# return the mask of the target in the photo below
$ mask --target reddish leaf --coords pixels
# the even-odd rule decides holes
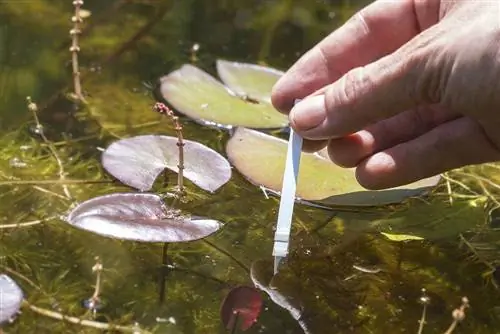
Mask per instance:
[[[256,321],[261,311],[263,301],[259,290],[252,287],[244,286],[240,286],[231,290],[227,295],[222,304],[220,312],[221,319],[226,328],[230,329],[235,326],[239,325],[240,330],[244,331],[250,328]]]
[[[103,167],[111,174],[123,183],[142,191],[146,191],[151,189],[156,178],[166,168],[177,173],[179,164],[178,141],[176,137],[153,135],[143,135],[119,140],[111,144],[104,152],[102,156]],[[199,143],[184,139],[184,169],[183,176],[201,188],[210,192],[214,192],[230,180],[231,174],[231,167],[228,161],[220,154],[206,146]]]
[[[160,197],[154,194],[136,193],[117,193],[94,198],[82,203],[73,209],[67,217],[67,221],[73,226],[105,236],[121,239],[149,242],[185,242],[203,238],[215,232],[222,227],[221,223],[212,219],[182,215],[167,207],[163,202]]]

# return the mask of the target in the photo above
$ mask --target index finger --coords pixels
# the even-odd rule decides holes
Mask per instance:
[[[354,68],[365,65],[395,51],[423,30],[437,22],[439,18],[439,0],[378,0],[363,9],[356,14],[342,26],[324,39],[298,60],[274,86],[272,96],[272,104],[281,112],[288,113],[293,106],[295,99],[305,97],[342,77],[345,73]]]

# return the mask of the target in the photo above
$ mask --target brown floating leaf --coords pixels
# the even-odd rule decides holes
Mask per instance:
[[[221,320],[227,329],[231,329],[239,325],[240,330],[244,331],[250,328],[256,321],[261,311],[263,302],[260,291],[252,287],[244,286],[240,286],[231,290],[223,301],[220,312]]]
[[[154,135],[143,135],[120,140],[113,143],[105,150],[102,156],[103,167],[111,174],[123,183],[142,191],[150,190],[159,174],[166,168],[178,173],[178,139],[174,137]],[[184,176],[202,189],[213,192],[229,181],[231,177],[231,167],[228,161],[221,155],[215,151],[199,143],[184,139]]]
[[[104,236],[120,239],[148,242],[185,242],[203,238],[219,230],[223,225],[219,222],[211,219],[181,215],[175,210],[166,207],[160,197],[154,194],[134,193],[118,193],[94,198],[80,204],[69,213],[66,220],[73,226]]]

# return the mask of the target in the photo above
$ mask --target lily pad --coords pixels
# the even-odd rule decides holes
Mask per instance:
[[[179,214],[176,210],[169,208],[164,204],[160,197],[154,194],[128,193],[117,193],[94,198],[80,204],[73,209],[66,218],[67,222],[76,227],[101,235],[118,239],[148,242],[186,242],[201,239],[219,230],[223,225],[219,222],[208,218],[194,217]]]
[[[218,74],[226,86],[239,96],[247,96],[258,101],[271,103],[271,92],[274,85],[283,74],[283,72],[272,68],[254,64],[236,62],[232,62],[225,60],[217,60],[216,66]]]
[[[102,156],[103,167],[112,175],[125,184],[143,191],[150,190],[159,174],[166,168],[177,173],[179,164],[178,141],[177,137],[153,135],[145,135],[119,140],[111,144],[104,152]],[[213,192],[229,181],[231,177],[231,167],[229,163],[222,155],[202,144],[188,140],[184,140],[184,168],[183,175],[195,184],[206,191]]]
[[[384,205],[401,202],[409,197],[420,195],[434,187],[440,180],[439,175],[400,187],[377,191],[366,190],[357,182],[354,169],[346,169],[338,166],[316,153],[302,153],[297,189],[297,197],[307,201],[316,201],[327,205],[372,206]],[[253,184],[266,187],[277,192],[281,189],[287,145],[285,140],[250,129],[238,128],[228,142],[226,148],[228,158],[234,167],[238,169]]]
[[[204,71],[190,64],[185,64],[179,69],[161,78],[161,94],[168,103],[179,112],[201,123],[226,127],[241,126],[251,128],[260,128],[265,129],[282,128],[288,125],[288,118],[274,109],[272,105],[267,102],[251,101],[240,96],[246,94],[241,92],[235,93]],[[245,84],[238,87],[249,89],[248,80],[245,79]],[[262,90],[270,92],[268,84],[264,83]],[[251,93],[259,92],[262,88],[254,88]],[[223,70],[228,80],[229,76],[228,71]],[[239,83],[235,80],[231,79],[234,84]]]
[[[4,274],[0,274],[0,325],[13,319],[18,313],[20,309],[22,301],[24,297],[21,288],[17,285],[15,281],[8,276]]]
[[[221,319],[226,328],[230,330],[234,328],[238,328],[242,331],[245,331],[251,327],[257,320],[262,308],[263,302],[260,291],[252,287],[244,286],[238,286],[230,291],[223,302],[220,311]]]

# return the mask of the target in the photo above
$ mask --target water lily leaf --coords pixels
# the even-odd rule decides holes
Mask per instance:
[[[22,301],[24,297],[23,293],[20,287],[8,276],[4,274],[0,274],[0,324],[7,322],[14,318],[18,313],[20,309]]]
[[[181,215],[177,211],[167,207],[163,202],[160,197],[154,194],[134,193],[117,193],[113,194],[97,197],[81,203],[72,210],[67,217],[67,222],[76,227],[101,235],[119,239],[149,242],[185,242],[203,238],[219,230],[223,225],[219,222],[211,219]]]
[[[400,202],[409,197],[419,195],[430,189],[437,184],[440,178],[438,176],[419,181],[405,186],[378,191],[371,191],[364,189],[356,180],[354,169],[347,169],[339,167],[318,154],[302,153],[297,189],[297,197],[310,201],[317,201],[329,205],[368,206],[383,205]],[[287,146],[287,141],[250,129],[238,128],[228,142],[226,148],[228,158],[234,167],[238,169],[251,183],[277,191],[281,190]]]
[[[152,135],[143,135],[120,140],[113,143],[103,152],[102,159],[103,167],[111,174],[125,184],[143,191],[150,190],[159,174],[166,168],[178,173],[179,156],[177,144],[179,140],[175,137]],[[228,161],[221,155],[215,151],[199,143],[184,139],[184,176],[202,189],[213,192],[229,181],[231,177],[231,167]]]
[[[383,232],[379,232],[387,238],[392,241],[399,242],[415,240],[424,240],[424,238],[417,236],[413,235],[401,234],[392,234]]]
[[[216,64],[219,77],[230,90],[241,96],[247,96],[253,99],[264,102],[271,103],[271,97],[270,97],[273,86],[284,73],[281,71],[268,67],[262,66],[255,64],[232,62],[224,60],[217,60]]]
[[[238,328],[242,331],[249,329],[257,320],[262,308],[263,301],[259,290],[252,287],[244,286],[239,286],[230,291],[225,298],[222,304],[220,312],[221,319],[226,328],[231,330],[234,328]]]
[[[287,117],[277,112],[271,104],[263,102],[257,103],[245,100],[233,93],[221,83],[207,73],[192,65],[186,64],[179,69],[161,78],[161,93],[164,99],[178,111],[183,114],[202,123],[224,126],[224,127],[241,126],[252,128],[284,128],[288,123]]]

